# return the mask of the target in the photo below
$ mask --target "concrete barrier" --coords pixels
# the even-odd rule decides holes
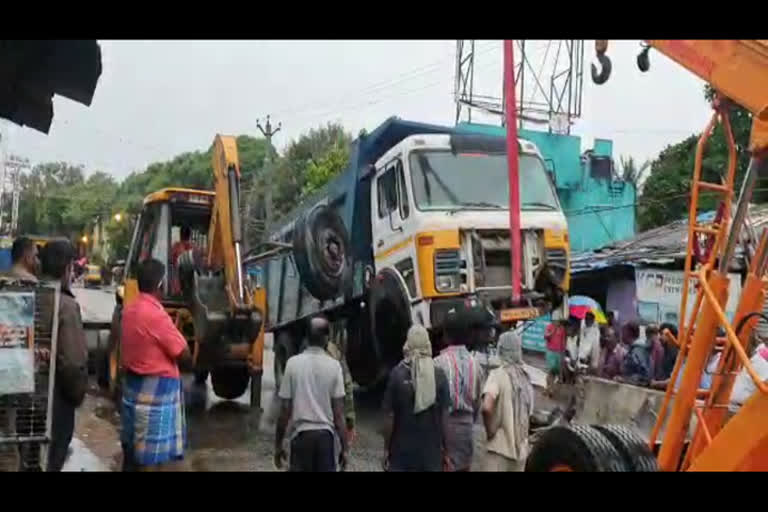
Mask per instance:
[[[584,424],[616,424],[634,427],[643,436],[648,439],[655,425],[664,398],[665,392],[594,377],[584,377],[579,385],[582,387],[583,399],[577,401],[576,415],[574,419],[575,423]],[[696,417],[692,416],[689,432],[690,437],[696,426]],[[663,425],[659,437],[663,434],[666,425]]]

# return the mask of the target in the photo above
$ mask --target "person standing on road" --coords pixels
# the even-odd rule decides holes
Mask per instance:
[[[522,338],[517,332],[507,331],[499,339],[498,354],[502,366],[491,371],[483,389],[482,415],[487,436],[485,467],[486,471],[501,471],[522,472],[524,468],[529,449],[528,439],[530,418],[533,412],[534,394],[529,375],[525,371],[522,352]]]
[[[469,335],[465,315],[454,310],[450,310],[445,318],[444,338],[448,346],[434,359],[435,365],[444,372],[449,382],[450,400],[445,443],[446,447],[447,469],[462,472],[469,471],[472,461],[474,443],[473,438],[473,426],[479,410],[482,381],[482,368],[466,347]]]
[[[124,457],[123,471],[151,471],[159,469],[171,462],[183,459],[186,442],[186,422],[179,364],[188,366],[192,359],[187,342],[161,304],[163,280],[165,276],[165,267],[159,260],[150,259],[138,264],[137,275],[139,296],[124,308],[122,314],[121,361],[123,372],[121,415],[121,440]]]
[[[11,251],[12,266],[8,273],[8,276],[14,278],[35,283],[38,282],[37,274],[39,267],[38,249],[35,243],[30,239],[26,237],[19,237],[14,240]]]
[[[444,444],[450,398],[449,386],[445,373],[434,365],[431,342],[427,331],[422,325],[414,325],[409,329],[403,350],[404,359],[391,371],[383,400],[383,411],[389,415],[384,430],[386,451],[385,468],[389,471],[442,471],[444,466]]]
[[[281,409],[276,428],[274,464],[280,470],[286,457],[283,442],[289,422],[293,424],[290,451],[290,471],[335,472],[337,467],[334,430],[342,447],[337,461],[342,470],[346,469],[348,444],[344,418],[344,379],[340,363],[328,354],[326,350],[330,330],[329,323],[323,316],[310,319],[307,349],[288,359],[280,385],[279,396],[281,400]]]
[[[57,472],[63,468],[74,432],[75,420],[75,411],[82,403],[86,394],[88,383],[88,352],[80,308],[70,288],[74,272],[73,265],[75,254],[74,247],[67,239],[51,240],[44,248],[42,262],[42,281],[47,282],[58,282],[60,287],[56,367],[51,424],[51,441],[49,446],[48,471]],[[41,315],[47,319],[50,314],[52,320],[52,312],[42,305]]]
[[[552,396],[554,384],[561,379],[563,358],[566,346],[566,321],[560,320],[552,321],[547,327],[544,336],[546,343],[547,383],[547,394]]]

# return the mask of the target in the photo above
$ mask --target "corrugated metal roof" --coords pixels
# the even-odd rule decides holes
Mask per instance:
[[[666,265],[682,260],[685,256],[687,245],[687,238],[688,220],[684,219],[673,222],[666,225],[643,232],[631,239],[615,243],[593,251],[574,254],[571,261],[571,273],[578,273],[618,266],[653,265]],[[758,235],[768,224],[768,204],[750,205],[748,220],[752,227]],[[713,220],[715,212],[704,212],[698,216],[700,221],[704,222]],[[737,256],[741,253],[739,248]],[[738,262],[742,261],[739,256]]]

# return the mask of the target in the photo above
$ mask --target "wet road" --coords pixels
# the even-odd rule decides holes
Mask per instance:
[[[274,431],[276,415],[275,386],[273,372],[273,354],[269,335],[264,354],[265,371],[262,384],[262,411],[251,411],[248,405],[250,398],[248,393],[236,401],[224,401],[214,395],[209,381],[204,390],[194,389],[190,377],[185,378],[188,401],[187,415],[188,419],[189,448],[184,461],[172,468],[181,471],[274,471],[273,458]],[[114,404],[101,393],[94,382],[84,403],[77,413],[75,439],[72,444],[72,453],[64,470],[70,471],[119,471],[122,459],[118,433],[119,421]],[[351,448],[348,471],[380,471],[384,453],[382,437],[378,433],[381,420],[377,397],[356,394],[357,424],[357,438]],[[80,302],[84,317],[98,321],[105,315],[110,320],[114,304],[114,292],[109,290],[79,289],[74,291]],[[479,422],[475,427],[475,454],[473,469],[481,467],[485,434]],[[543,372],[532,367],[535,385],[544,380]]]
[[[265,372],[262,382],[262,411],[251,411],[249,407],[250,396],[248,392],[236,401],[221,400],[214,395],[208,381],[205,390],[195,389],[189,377],[185,378],[185,387],[187,391],[189,448],[185,460],[173,469],[184,471],[275,471],[272,461],[276,413],[275,390],[271,341],[268,336],[265,352]],[[119,442],[119,420],[114,404],[100,393],[94,381],[85,402],[78,411],[75,438],[72,444],[72,453],[64,470],[70,471],[118,471],[121,464],[121,454]],[[378,433],[379,415],[376,401],[361,395],[358,399],[358,436],[352,448],[348,471],[371,471],[380,470],[383,453],[383,441]],[[81,306],[84,321],[110,321],[114,306],[114,290],[75,288],[74,292]]]

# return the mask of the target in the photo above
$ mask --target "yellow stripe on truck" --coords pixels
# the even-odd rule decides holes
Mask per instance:
[[[564,290],[568,292],[570,285],[570,252],[568,232],[567,230],[560,230],[544,229],[544,243],[545,249],[565,249],[567,260],[567,267],[564,279],[561,285]]]
[[[417,234],[415,238],[418,270],[422,297],[426,298],[439,296],[442,297],[448,296],[457,295],[460,293],[440,293],[435,288],[435,278],[434,255],[436,250],[445,249],[460,249],[459,230],[443,230],[441,231],[426,231]]]
[[[382,259],[391,255],[403,249],[408,247],[413,241],[413,236],[409,236],[404,240],[394,245],[375,254],[375,259],[377,260]]]

